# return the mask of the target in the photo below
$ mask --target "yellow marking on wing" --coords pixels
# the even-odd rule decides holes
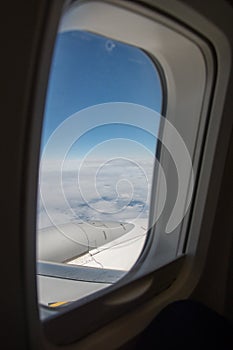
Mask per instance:
[[[65,306],[65,305],[70,303],[70,301],[61,301],[59,302],[54,302],[48,303],[48,306],[52,308],[55,308],[61,306]]]

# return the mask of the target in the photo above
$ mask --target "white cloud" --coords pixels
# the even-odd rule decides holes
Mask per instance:
[[[78,161],[65,161],[62,173],[56,169],[56,162],[47,162],[47,164],[43,164],[43,173],[40,174],[40,185],[43,195],[44,203],[41,199],[39,190],[38,217],[38,229],[52,225],[51,220],[57,224],[68,222],[72,220],[81,220],[85,221],[92,220],[123,221],[132,221],[137,218],[147,218],[149,211],[149,205],[153,168],[153,159],[148,160],[136,160],[118,159],[107,161],[100,159],[101,160],[89,161],[82,164]],[[61,175],[61,182],[59,182],[63,192],[62,196],[56,180]]]

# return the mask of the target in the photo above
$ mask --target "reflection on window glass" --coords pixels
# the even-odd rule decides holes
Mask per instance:
[[[59,307],[116,282],[137,260],[144,246],[147,230],[152,179],[155,160],[156,138],[159,127],[162,98],[161,83],[154,63],[143,51],[138,48],[91,33],[82,31],[70,31],[58,34],[51,70],[47,94],[41,146],[41,157],[37,227],[38,288],[40,302],[51,307]],[[147,118],[142,112],[142,106],[147,112],[155,111],[152,125],[147,125]]]

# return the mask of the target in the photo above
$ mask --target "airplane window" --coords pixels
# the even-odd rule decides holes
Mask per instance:
[[[37,236],[38,284],[39,302],[51,308],[60,308],[70,302],[107,287],[119,280],[136,262],[143,249],[147,234],[153,173],[156,162],[157,135],[160,127],[160,115],[162,107],[162,86],[157,67],[150,57],[141,49],[94,33],[82,30],[60,32],[57,37],[50,74],[44,117],[41,147],[40,175],[38,193]]]

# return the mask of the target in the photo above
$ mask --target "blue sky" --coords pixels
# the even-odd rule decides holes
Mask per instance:
[[[72,31],[58,34],[51,69],[45,111],[42,142],[42,149],[55,129],[65,120],[75,113],[93,105],[112,102],[123,102],[139,104],[152,109],[160,113],[162,104],[161,85],[158,73],[154,64],[148,56],[140,49],[91,33],[80,31]],[[92,147],[106,140],[117,138],[123,138],[137,141],[154,152],[156,139],[145,131],[135,127],[115,123],[108,125],[100,126],[84,134],[74,145],[69,153],[70,157],[82,158]],[[158,126],[158,120],[154,124]]]

